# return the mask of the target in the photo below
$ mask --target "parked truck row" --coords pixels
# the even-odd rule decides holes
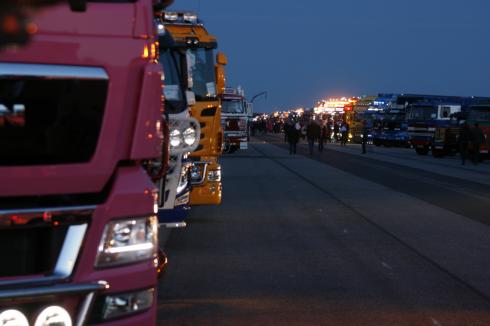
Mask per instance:
[[[222,127],[222,106],[228,108],[224,66],[228,60],[223,53],[216,53],[217,42],[194,13],[167,11],[172,1],[142,0],[71,0],[67,1],[27,1],[19,8],[12,0],[0,16],[0,256],[4,263],[0,271],[0,325],[152,325],[156,323],[157,284],[166,264],[165,254],[159,249],[158,232],[161,227],[183,227],[191,205],[219,205],[222,200],[222,177],[219,159],[227,143],[229,126]],[[239,147],[246,148],[247,134],[240,132]],[[8,29],[14,17],[20,30]],[[243,98],[236,101],[245,106],[241,115],[248,109]],[[241,132],[245,122],[238,122]]]

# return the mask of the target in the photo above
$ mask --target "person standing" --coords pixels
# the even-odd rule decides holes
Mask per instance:
[[[325,139],[327,138],[327,127],[325,123],[321,123],[320,128],[321,128],[320,131],[319,143],[318,148],[319,152],[321,152],[323,151]]]
[[[465,165],[465,162],[468,156],[468,147],[470,139],[470,134],[471,132],[469,127],[467,123],[465,122],[461,128],[459,132],[458,142],[461,160],[462,165]]]
[[[340,127],[338,121],[335,121],[334,119],[334,130],[333,128],[334,132],[334,142],[337,142],[338,140],[338,136]]]
[[[485,139],[484,133],[482,129],[480,128],[478,123],[474,123],[474,127],[471,131],[472,146],[473,154],[473,162],[476,166],[479,163],[480,159],[480,145],[484,143]]]
[[[341,146],[346,146],[346,144],[348,140],[349,126],[347,122],[345,121],[344,120],[340,129],[341,133]]]
[[[366,120],[363,120],[362,125],[362,154],[367,154],[366,147],[367,147],[368,137],[369,132],[368,125]]]
[[[326,139],[327,143],[331,142],[332,123],[330,119],[331,118],[327,118],[327,125],[326,123],[327,134]]]
[[[287,139],[287,140],[289,144],[289,151],[290,155],[296,154],[297,143],[299,142],[301,125],[297,122],[296,124],[292,125],[288,124]]]
[[[320,126],[315,121],[311,120],[310,121],[307,126],[306,135],[307,139],[309,148],[309,153],[311,157],[313,154],[313,150],[315,142],[319,137],[320,133]]]

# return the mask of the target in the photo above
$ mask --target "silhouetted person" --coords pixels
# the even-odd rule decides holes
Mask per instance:
[[[330,119],[328,119],[326,126],[327,131],[327,135],[326,138],[327,142],[331,142],[332,123]]]
[[[343,122],[340,129],[341,133],[341,145],[345,147],[348,140],[349,129],[349,125],[347,122]]]
[[[320,128],[320,134],[318,148],[319,152],[322,152],[324,148],[324,143],[327,138],[328,132],[327,133],[327,128],[326,124],[321,124]]]
[[[471,131],[472,146],[473,154],[473,162],[474,164],[478,164],[480,160],[480,145],[484,143],[485,139],[484,133],[482,129],[480,128],[478,123],[475,123],[473,128]]]
[[[340,127],[337,121],[334,121],[334,129],[333,127],[334,133],[334,142],[337,142],[338,140],[338,136]]]
[[[367,153],[366,149],[368,140],[368,136],[369,132],[368,125],[366,120],[363,120],[362,125],[362,154],[366,154]]]
[[[471,131],[467,123],[465,122],[463,126],[461,128],[459,132],[458,142],[462,165],[465,165],[465,162],[468,156],[468,148],[470,140],[471,135]]]
[[[295,154],[296,154],[297,143],[299,142],[300,137],[300,133],[301,127],[299,123],[295,123],[297,124],[291,125],[288,124],[287,139],[289,146],[289,151],[290,155]]]
[[[310,156],[313,155],[313,150],[315,142],[319,137],[320,135],[320,127],[316,122],[312,121],[310,121],[307,127],[306,134],[309,147],[309,152]]]

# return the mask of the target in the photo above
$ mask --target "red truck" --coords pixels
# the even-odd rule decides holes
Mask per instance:
[[[153,181],[161,177],[167,163],[168,145],[163,139],[162,68],[155,60],[155,28],[152,20],[154,0],[77,0],[76,9],[67,2],[41,10],[34,15],[35,32],[25,46],[9,48],[0,52],[0,261],[0,325],[152,325],[156,323],[158,247],[157,195]]]
[[[221,112],[221,121],[224,132],[224,152],[232,153],[240,149],[248,149],[249,127],[249,121],[252,115],[252,105],[245,100],[244,91],[240,88],[225,88],[224,92],[220,94]]]

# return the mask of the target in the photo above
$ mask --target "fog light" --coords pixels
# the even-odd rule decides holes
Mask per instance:
[[[178,147],[180,146],[182,142],[181,138],[181,134],[179,130],[178,130],[175,129],[170,132],[170,145],[173,147]]]
[[[17,310],[7,310],[0,312],[0,326],[29,326],[29,324],[27,319],[23,313]]]
[[[103,319],[105,320],[117,318],[128,315],[138,313],[151,308],[153,304],[154,296],[154,289],[150,289],[142,291],[122,294],[108,295],[105,299],[103,310]]]
[[[68,312],[64,308],[57,306],[51,306],[44,309],[39,315],[36,319],[34,326],[72,326],[72,321],[70,316]]]
[[[183,136],[184,142],[189,146],[190,146],[194,145],[197,139],[196,136],[196,130],[193,128],[189,127],[184,131]]]

